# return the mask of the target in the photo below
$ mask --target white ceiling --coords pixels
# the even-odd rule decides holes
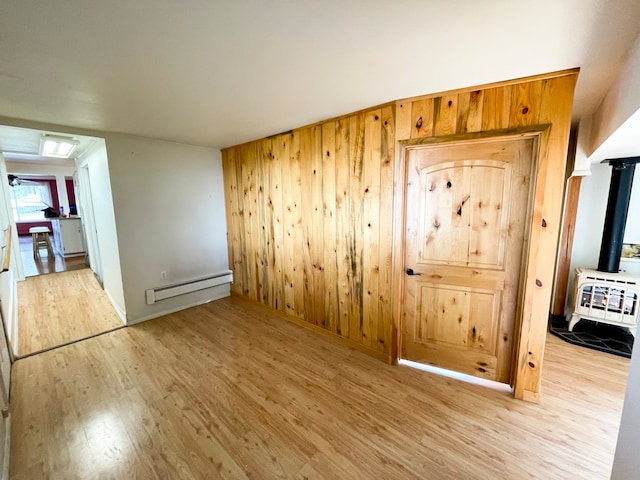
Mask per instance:
[[[69,159],[58,159],[46,157],[40,157],[39,152],[40,140],[43,134],[63,135],[68,136],[79,141],[78,146],[74,149],[73,156],[78,157],[88,150],[97,138],[77,135],[68,135],[64,132],[47,131],[7,126],[0,126],[0,149],[5,159],[23,162],[41,162],[45,161],[49,164],[60,164],[65,165],[69,163]]]
[[[574,118],[593,113],[635,38],[640,34],[640,1],[636,0],[332,0],[204,0],[34,1],[8,0],[0,3],[0,111],[4,116],[105,131],[111,131],[217,147],[228,146],[395,99],[581,66],[582,70],[577,87]]]
[[[628,119],[598,148],[589,156],[590,163],[599,163],[605,160],[640,156],[640,110],[638,110]]]

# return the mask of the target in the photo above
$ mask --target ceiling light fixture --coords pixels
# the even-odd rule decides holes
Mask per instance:
[[[79,141],[69,137],[57,136],[45,134],[41,138],[39,152],[41,156],[57,158],[70,158],[72,153],[78,145]]]

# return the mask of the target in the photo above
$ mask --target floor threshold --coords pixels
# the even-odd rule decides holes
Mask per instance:
[[[513,388],[509,385],[502,383],[469,375],[455,371],[449,370],[431,365],[425,364],[404,359],[400,359],[398,362],[399,365],[404,365],[416,369],[468,383],[478,385],[498,391],[509,393],[513,393]]]

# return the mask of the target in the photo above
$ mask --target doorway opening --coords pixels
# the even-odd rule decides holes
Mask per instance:
[[[17,299],[17,318],[14,325],[9,325],[10,341],[14,354],[19,358],[121,327],[123,323],[102,288],[101,260],[96,246],[99,242],[91,205],[91,194],[88,176],[79,174],[96,156],[106,163],[106,151],[104,138],[9,126],[0,126],[0,144],[5,182],[2,186],[7,195],[7,216],[18,234],[15,244],[19,254],[16,259]],[[54,136],[58,138],[69,138],[75,146],[73,153],[64,158],[56,154],[46,155],[42,148],[43,143]]]
[[[503,138],[432,146],[419,146],[406,149],[407,185],[405,204],[405,249],[404,310],[401,349],[403,358],[507,384],[512,384],[514,352],[519,326],[524,257],[527,251],[531,192],[535,173],[536,143],[534,138]]]

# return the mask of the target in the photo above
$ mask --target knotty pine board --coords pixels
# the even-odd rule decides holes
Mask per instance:
[[[517,397],[536,400],[539,393],[540,376],[562,198],[562,185],[576,72],[572,70],[408,99],[350,114],[272,137],[223,150],[230,258],[237,283],[232,290],[336,335],[354,347],[394,361],[399,313],[395,306],[401,299],[402,266],[391,261],[402,257],[398,237],[404,221],[398,214],[398,197],[404,190],[397,164],[402,142],[437,142],[458,140],[480,135],[515,135],[536,125],[547,132],[541,136],[538,171],[527,257],[519,323],[520,338],[513,380]]]

